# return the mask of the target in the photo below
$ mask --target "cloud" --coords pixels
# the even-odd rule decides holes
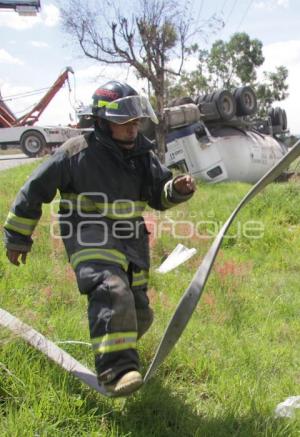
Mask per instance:
[[[254,8],[262,10],[273,10],[276,8],[283,8],[287,9],[289,6],[289,0],[256,0],[254,4]]]
[[[277,0],[277,5],[280,7],[288,8],[289,6],[289,0]]]
[[[288,41],[278,42],[267,45],[263,47],[263,53],[266,59],[263,65],[263,69],[273,69],[277,66],[281,65],[285,65],[290,69],[296,65],[300,63],[300,40],[290,40]]]
[[[51,27],[57,26],[60,20],[60,12],[58,8],[54,5],[53,4],[49,4],[42,8],[41,16],[42,20],[46,26]]]
[[[10,64],[23,65],[23,62],[19,59],[15,57],[14,57],[8,53],[5,49],[0,49],[0,63]]]
[[[94,65],[77,71],[76,73],[76,77],[79,79],[94,79],[102,75],[105,68],[99,64],[99,66]]]
[[[27,17],[19,16],[16,12],[12,11],[8,12],[2,13],[0,15],[0,27],[4,27],[11,28],[17,30],[23,30],[31,28],[39,22],[39,17],[35,16],[30,17],[32,16]]]
[[[43,6],[41,12],[36,16],[21,16],[16,13],[17,12],[11,11],[0,14],[0,27],[5,27],[14,29],[20,31],[24,30],[29,29],[39,24],[43,24],[48,27],[53,27],[59,24],[60,17],[60,13],[58,8],[52,4],[47,5]]]
[[[121,67],[117,65],[101,65],[99,62],[99,65],[93,65],[84,69],[78,70],[75,73],[76,78],[77,82],[77,87],[80,93],[80,89],[83,84],[87,85],[89,90],[93,89],[93,92],[99,86],[110,80],[118,80],[127,82],[134,88],[139,92],[146,93],[147,87],[147,80],[138,80],[133,70],[129,68],[125,65]],[[89,97],[88,104],[92,94],[91,93]]]
[[[42,48],[46,48],[50,47],[48,43],[40,41],[30,41],[30,43],[33,47]]]
[[[184,71],[193,71],[197,69],[199,65],[199,60],[197,56],[189,55],[189,56],[185,58],[183,68]],[[175,73],[179,70],[181,63],[181,59],[179,58],[175,58],[168,62],[168,68],[172,69]]]
[[[76,73],[76,77],[83,79],[88,79],[95,82],[100,81],[113,79],[120,80],[126,80],[126,78],[129,74],[128,66],[124,64],[123,66],[116,65],[110,64],[112,65],[104,65],[99,62],[98,65],[93,65],[88,67],[84,69],[78,70]]]

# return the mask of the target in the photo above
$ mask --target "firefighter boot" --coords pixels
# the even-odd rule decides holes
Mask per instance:
[[[140,388],[143,383],[142,375],[136,370],[132,370],[125,373],[120,377],[109,383],[104,385],[105,390],[109,393],[116,397],[127,396]]]

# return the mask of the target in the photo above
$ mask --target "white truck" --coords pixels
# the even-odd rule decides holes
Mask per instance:
[[[18,119],[6,104],[0,93],[0,148],[5,149],[11,146],[20,146],[23,152],[30,157],[35,157],[52,148],[58,146],[68,139],[81,134],[82,130],[75,127],[51,126],[36,126],[35,124],[47,106],[56,94],[67,81],[69,85],[69,73],[75,74],[71,67],[66,67],[39,102],[27,113]]]
[[[185,99],[177,99],[176,106],[165,109],[165,118],[168,132],[166,138],[166,163],[169,168],[176,167],[204,181],[214,183],[224,181],[239,181],[251,183],[255,183],[276,163],[287,153],[287,148],[280,138],[288,133],[286,114],[281,108],[270,108],[268,119],[264,121],[253,119],[257,108],[256,97],[251,87],[246,86],[237,89],[233,94],[226,90],[218,90],[213,93],[198,97],[194,103],[181,104]]]
[[[164,109],[164,113],[166,132],[166,145],[165,162],[167,166],[177,168],[207,182],[212,183],[224,181],[239,181],[251,183],[257,182],[273,165],[279,161],[288,150],[281,137],[288,135],[286,112],[278,107],[269,109],[268,117],[264,120],[254,118],[257,108],[257,102],[255,93],[250,86],[241,86],[232,93],[227,90],[217,90],[209,94],[200,96],[194,100],[189,97],[178,98],[168,107]],[[90,107],[83,107],[78,114],[80,120],[79,125],[83,128],[89,128],[93,122]],[[154,126],[147,118],[142,125],[142,131],[150,140],[155,140],[155,133]]]
[[[38,156],[51,149],[60,145],[69,138],[80,135],[82,131],[81,129],[67,127],[53,126],[22,126],[2,128],[0,130],[0,146],[2,149],[6,149],[11,146],[20,146],[21,149],[27,156],[32,157]]]

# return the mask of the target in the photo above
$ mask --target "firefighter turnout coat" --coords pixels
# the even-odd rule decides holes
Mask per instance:
[[[152,150],[153,145],[143,135],[139,134],[134,148],[128,151],[121,148],[105,133],[96,127],[95,131],[70,139],[62,146],[34,172],[19,192],[4,225],[6,247],[11,250],[30,251],[33,242],[32,234],[42,214],[42,204],[52,202],[58,189],[60,193],[59,209],[58,213],[62,238],[71,264],[75,272],[80,292],[88,295],[89,304],[88,309],[90,331],[96,355],[96,366],[99,374],[105,374],[107,370],[115,368],[119,372],[127,368],[138,368],[138,360],[136,350],[136,338],[141,336],[151,322],[152,313],[150,311],[146,294],[149,265],[148,233],[142,215],[147,205],[157,210],[164,210],[188,199],[192,195],[181,195],[175,191],[171,172],[161,164]],[[109,372],[109,381],[114,374]]]

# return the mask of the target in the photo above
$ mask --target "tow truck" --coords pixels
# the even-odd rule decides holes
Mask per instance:
[[[60,145],[69,138],[80,135],[82,131],[75,127],[47,126],[36,126],[35,124],[52,99],[65,83],[69,78],[69,73],[75,74],[71,67],[67,67],[38,103],[28,113],[17,119],[13,113],[5,102],[0,93],[0,148],[6,149],[10,146],[15,146],[20,147],[23,152],[30,157],[34,157],[42,154],[50,149]]]

